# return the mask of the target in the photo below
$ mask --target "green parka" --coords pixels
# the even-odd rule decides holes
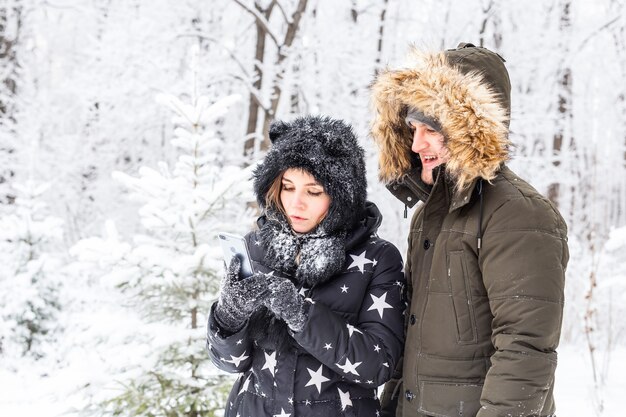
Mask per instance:
[[[553,388],[563,309],[564,274],[568,259],[566,225],[554,205],[507,168],[510,83],[502,59],[492,51],[463,44],[457,49],[437,54],[414,53],[412,67],[381,73],[373,85],[375,116],[372,131],[381,148],[380,175],[392,193],[411,208],[419,199],[424,203],[417,208],[411,223],[406,271],[410,300],[403,365],[397,380],[386,385],[382,401],[387,410],[397,409],[396,416],[476,416],[480,417],[549,416],[554,414]],[[434,186],[425,185],[420,179],[421,163],[411,151],[411,134],[403,120],[408,107],[416,108],[440,123],[450,157],[447,163],[434,170]]]

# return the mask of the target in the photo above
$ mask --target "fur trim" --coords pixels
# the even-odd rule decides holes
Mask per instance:
[[[426,116],[434,118],[440,122],[450,156],[445,169],[455,183],[457,189],[464,189],[475,179],[480,177],[489,181],[493,179],[501,164],[508,159],[508,110],[501,103],[496,92],[491,89],[477,70],[464,73],[456,66],[450,65],[444,53],[427,53],[414,49],[411,55],[411,68],[383,71],[372,85],[374,116],[371,131],[380,148],[379,177],[385,184],[397,180],[411,169],[412,153],[411,149],[412,137],[411,132],[404,122],[407,106],[421,110]]]

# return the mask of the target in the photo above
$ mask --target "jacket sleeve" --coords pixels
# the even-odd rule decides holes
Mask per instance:
[[[221,328],[215,317],[215,311],[216,303],[214,303],[210,312],[207,325],[207,347],[209,354],[211,360],[215,366],[224,371],[232,373],[238,373],[246,371],[250,368],[252,361],[252,343],[248,335],[248,323],[240,330],[234,333],[231,333]]]
[[[402,352],[404,337],[403,331],[404,293],[405,280],[402,271],[402,259],[397,249],[390,243],[386,243],[378,257],[378,261],[360,309],[357,322],[351,323],[322,303],[313,301],[308,310],[308,316],[303,330],[293,335],[295,340],[308,352],[321,362],[346,379],[366,387],[376,388],[390,379]]]
[[[495,211],[486,224],[479,261],[492,315],[492,342],[496,350],[491,359],[491,366],[486,376],[481,398],[481,408],[476,417],[525,416],[539,415],[554,385],[554,377],[557,360],[556,350],[561,330],[564,294],[564,275],[569,255],[567,246],[566,227],[560,215],[547,199],[526,197],[509,201]]]

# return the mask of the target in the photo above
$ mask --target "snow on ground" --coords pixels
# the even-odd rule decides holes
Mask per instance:
[[[623,417],[626,413],[624,405],[624,398],[626,394],[626,346],[620,346],[610,352],[609,361],[605,361],[606,356],[603,351],[598,351],[598,382],[602,385],[600,390],[595,390],[590,356],[587,347],[583,345],[577,346],[570,345],[559,348],[559,364],[557,368],[555,392],[558,417],[598,416],[609,417]],[[598,398],[604,402],[604,410],[602,414],[596,413]],[[604,384],[600,383],[603,376]]]
[[[52,372],[41,363],[27,364],[15,373],[0,369],[0,416],[41,417],[68,417],[76,415],[75,411],[84,401],[76,390],[76,386],[88,384],[91,378],[102,379],[105,367],[98,363],[98,358],[87,354],[76,354],[76,360],[63,369]],[[612,351],[608,365],[604,366],[606,378],[599,397],[595,393],[589,355],[585,345],[575,346],[562,346],[559,351],[559,362],[555,392],[557,405],[557,416],[562,417],[591,416],[597,415],[593,409],[598,397],[604,400],[604,412],[600,415],[604,417],[622,417],[624,413],[624,397],[626,393],[626,346],[616,348]]]

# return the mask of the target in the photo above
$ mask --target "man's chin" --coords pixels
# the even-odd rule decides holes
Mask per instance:
[[[433,185],[434,183],[432,175],[432,171],[428,171],[430,172],[422,172],[421,179],[425,184],[429,185]]]

